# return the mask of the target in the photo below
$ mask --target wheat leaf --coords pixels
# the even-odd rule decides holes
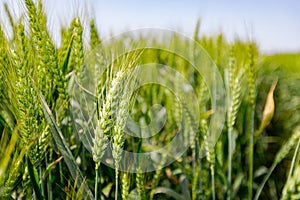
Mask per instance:
[[[173,190],[169,188],[165,187],[159,187],[155,189],[154,188],[153,194],[158,194],[162,193],[168,195],[177,200],[185,200],[187,199]]]
[[[35,192],[35,194],[38,200],[45,200],[44,196],[42,194],[41,189],[39,185],[39,182],[38,173],[36,169],[33,165],[28,157],[27,158],[27,165],[30,178],[31,182],[33,186],[33,188]]]
[[[84,196],[88,196],[89,199],[93,199],[93,195],[88,186],[84,181],[84,179],[82,173],[77,165],[75,160],[70,150],[67,145],[63,136],[55,121],[50,109],[47,104],[43,96],[37,88],[35,85],[35,89],[37,90],[39,97],[40,102],[46,119],[49,125],[52,135],[57,146],[64,159],[64,160],[67,165],[74,180],[76,180],[78,184],[75,184],[79,187],[78,188],[83,184],[84,184],[84,189],[83,194]]]

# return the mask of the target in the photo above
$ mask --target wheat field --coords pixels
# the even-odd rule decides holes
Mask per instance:
[[[260,52],[255,41],[240,41],[228,42],[222,32],[217,36],[199,36],[200,20],[195,25],[194,37],[189,39],[174,33],[162,35],[140,34],[134,38],[130,32],[106,41],[101,37],[93,19],[88,22],[81,17],[75,17],[68,26],[61,27],[60,44],[55,43],[47,24],[48,17],[44,11],[42,1],[25,0],[21,2],[26,12],[19,18],[13,17],[14,9],[4,4],[8,21],[0,27],[0,199],[190,199],[300,199],[300,95],[300,54],[285,54],[265,55]]]

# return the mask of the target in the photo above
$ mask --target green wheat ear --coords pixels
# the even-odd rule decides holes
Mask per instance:
[[[60,48],[58,53],[59,61],[60,66],[62,66],[62,70],[64,74],[67,74],[71,72],[72,70],[72,58],[71,53],[74,48],[74,32],[73,34],[75,27],[75,19],[73,19],[68,30],[65,30],[63,27],[61,30],[61,38],[62,36],[61,43],[62,43],[61,48]]]
[[[117,111],[112,113],[116,115],[115,125],[113,131],[113,148],[112,152],[115,163],[116,183],[116,200],[117,198],[117,190],[118,174],[119,166],[122,156],[122,149],[124,145],[125,140],[125,136],[124,129],[126,124],[126,120],[128,115],[128,106],[130,103],[131,96],[132,94],[130,90],[128,91],[124,90],[124,84],[126,88],[127,87],[131,85],[126,85],[125,79],[129,77],[126,77],[125,71],[119,71],[116,75],[115,79],[113,79],[112,84],[112,89],[117,88],[119,88],[117,92],[120,94],[117,98],[114,98],[114,102],[112,105],[116,106]],[[121,98],[120,100],[118,99]]]
[[[253,182],[254,160],[254,132],[255,126],[254,122],[256,103],[256,98],[255,71],[254,73],[255,67],[255,48],[254,44],[249,44],[248,47],[247,66],[246,70],[248,87],[249,92],[248,93],[246,100],[248,104],[246,111],[246,118],[245,118],[248,122],[246,125],[246,132],[249,138],[249,151],[248,155],[249,159],[248,179],[247,183],[248,187],[248,198],[249,200],[253,198]]]
[[[299,199],[300,197],[300,165],[298,165],[295,170],[292,176],[286,182],[282,192],[281,200],[295,199]]]
[[[83,36],[83,28],[81,22],[79,18],[76,18],[74,22],[74,29],[75,27],[74,34],[74,59],[75,69],[78,75],[78,77],[83,78],[81,77],[82,73],[81,72],[84,61],[84,53]]]
[[[122,186],[121,184],[122,188],[122,191],[121,195],[123,200],[127,200],[129,195],[130,185],[130,179],[129,175],[131,175],[127,172],[124,172],[122,176],[122,184],[121,182]]]
[[[95,25],[95,21],[93,18],[90,22],[90,45],[91,49],[95,49],[97,46],[101,44],[101,40],[99,36],[98,31]]]
[[[285,144],[281,147],[279,151],[276,155],[274,160],[271,166],[268,171],[268,172],[265,176],[263,181],[260,185],[257,191],[254,199],[258,199],[266,182],[267,182],[270,176],[274,170],[277,165],[286,157],[293,147],[297,144],[299,140],[300,134],[299,128],[296,128],[291,136]]]
[[[137,169],[136,178],[136,184],[138,192],[138,199],[141,200],[145,199],[145,189],[144,174],[141,170],[142,169]]]
[[[234,126],[236,122],[236,119],[237,115],[241,102],[241,75],[244,73],[239,72],[237,66],[236,59],[234,56],[235,50],[233,45],[230,51],[229,64],[227,71],[227,73],[225,76],[226,80],[227,98],[227,115],[228,137],[228,174],[227,179],[229,184],[229,188],[227,196],[227,200],[228,199],[232,198],[231,194],[232,186],[231,184],[232,180],[232,171],[233,155],[235,150],[234,147],[235,140],[234,135]]]
[[[4,184],[4,190],[2,194],[0,191],[0,196],[4,198],[2,199],[6,199],[10,198],[11,195],[14,190],[16,183],[18,180],[21,172],[23,168],[23,158],[26,152],[27,150],[28,152],[28,148],[23,148],[23,150],[19,153],[15,152],[15,153],[12,160],[10,169],[8,171],[8,177]]]

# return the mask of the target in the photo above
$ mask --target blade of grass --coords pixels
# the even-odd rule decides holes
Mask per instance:
[[[1,149],[1,153],[2,155],[2,151],[5,151],[5,155],[4,157],[0,157],[1,164],[0,165],[0,184],[4,181],[3,179],[8,166],[12,155],[16,145],[18,138],[18,129],[17,125],[13,131],[13,132],[12,136],[7,145],[8,146],[4,146],[0,145]],[[1,139],[7,134],[5,130],[2,134]],[[3,147],[3,150],[2,149]]]
[[[13,130],[15,126],[15,120],[13,114],[7,105],[3,102],[1,102],[0,107],[0,115],[5,121],[11,130]]]
[[[43,96],[39,90],[37,88],[33,82],[34,87],[38,94],[40,103],[41,103],[44,114],[47,121],[49,125],[52,135],[57,146],[64,159],[64,160],[67,165],[74,180],[78,181],[78,185],[77,183],[78,189],[83,184],[84,184],[84,188],[83,195],[88,197],[90,199],[94,199],[93,195],[88,186],[85,182],[82,173],[76,163],[75,159],[67,145],[62,133],[61,132],[56,122],[55,121],[54,117]]]
[[[45,198],[42,194],[41,187],[40,189],[39,182],[38,173],[36,169],[33,165],[28,157],[27,158],[27,165],[30,178],[31,182],[33,186],[33,188],[35,192],[36,198],[39,200],[45,200]]]
[[[173,190],[169,188],[165,187],[159,187],[153,190],[153,194],[164,194],[168,195],[177,200],[186,200],[186,198]]]

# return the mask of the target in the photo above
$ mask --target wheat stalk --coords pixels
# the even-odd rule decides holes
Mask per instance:
[[[112,152],[115,163],[115,168],[116,190],[115,199],[117,200],[118,192],[118,182],[119,166],[122,156],[123,146],[125,141],[125,137],[124,130],[128,113],[128,107],[130,99],[130,93],[126,93],[122,95],[122,92],[125,90],[122,87],[124,83],[124,80],[126,76],[124,71],[120,71],[118,72],[117,72],[116,76],[112,83],[112,88],[114,89],[118,88],[120,90],[116,91],[121,95],[121,99],[119,100],[120,97],[116,99],[115,97],[113,105],[118,108],[117,109],[115,114],[116,116],[116,120],[114,128],[113,137],[113,148]],[[119,103],[119,105],[115,104]]]
[[[227,103],[228,107],[227,114],[228,138],[228,174],[227,178],[228,182],[228,188],[227,199],[231,199],[231,192],[232,188],[231,184],[232,180],[232,163],[233,163],[232,159],[234,152],[234,146],[233,144],[235,139],[234,136],[234,127],[238,110],[240,106],[241,102],[241,78],[239,74],[243,74],[237,72],[237,67],[236,62],[234,56],[234,46],[232,46],[232,48],[230,52],[229,64],[227,76],[227,94],[228,98]]]
[[[248,53],[248,64],[246,74],[247,72],[247,80],[249,91],[247,100],[249,105],[248,105],[246,118],[249,122],[246,128],[247,135],[249,135],[249,175],[247,184],[248,186],[248,200],[252,200],[253,196],[253,168],[254,162],[253,164],[254,144],[254,125],[255,105],[256,95],[255,80],[254,67],[255,69],[254,52],[254,47],[251,43],[248,48],[249,48]]]

